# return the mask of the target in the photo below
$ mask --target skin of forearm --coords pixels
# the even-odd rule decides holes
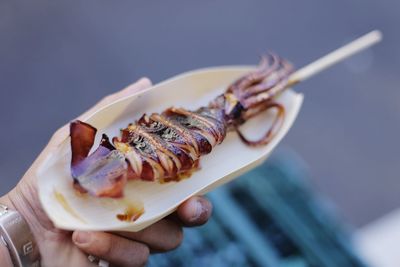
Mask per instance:
[[[1,239],[0,241],[0,266],[8,267],[12,267],[13,266],[8,249],[5,245]],[[1,197],[0,198],[0,203],[5,205],[8,207],[12,208],[11,203],[9,203],[9,202],[5,196]]]
[[[13,266],[12,263],[9,252],[6,246],[0,240],[0,265],[6,267],[11,267]]]
[[[43,237],[43,234],[47,225],[45,224],[51,224],[51,222],[46,220],[45,223],[37,219],[45,216],[37,213],[44,213],[40,206],[37,194],[30,188],[29,183],[22,183],[24,184],[19,184],[11,191],[0,199],[0,203],[2,203],[7,206],[12,210],[18,211],[22,217],[26,220],[36,240],[36,242],[40,242]]]
[[[25,187],[24,190],[28,191],[23,193],[18,191],[22,189],[18,184],[16,187],[5,195],[0,198],[0,203],[6,206],[11,210],[17,211],[25,220],[29,226],[30,229],[34,236],[35,241],[39,244],[42,240],[44,238],[43,233],[45,232],[42,223],[38,219],[36,212],[40,212],[43,210],[39,207],[35,207],[38,205],[39,201],[32,201],[32,203],[26,198],[26,194],[30,194],[29,190]],[[2,267],[4,266],[1,263],[0,265]],[[14,265],[10,265],[11,267]]]

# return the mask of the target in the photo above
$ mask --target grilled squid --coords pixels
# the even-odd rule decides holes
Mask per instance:
[[[208,106],[192,111],[181,108],[171,107],[160,114],[156,113],[148,115],[144,114],[140,119],[121,130],[120,136],[109,139],[104,133],[98,148],[90,154],[95,138],[97,130],[89,124],[79,121],[75,121],[70,124],[71,147],[72,153],[71,172],[76,190],[98,197],[110,197],[117,198],[123,196],[123,190],[128,180],[136,179],[157,182],[177,181],[183,177],[187,177],[199,168],[201,156],[209,154],[216,145],[222,143],[228,131],[236,131],[243,142],[250,146],[266,145],[274,136],[282,124],[285,113],[285,108],[273,99],[288,86],[288,77],[293,70],[290,63],[273,54],[267,54],[261,61],[256,70],[240,78],[227,88],[225,93],[212,100]],[[260,140],[250,140],[239,130],[239,126],[266,109],[276,109],[276,116],[271,127]]]

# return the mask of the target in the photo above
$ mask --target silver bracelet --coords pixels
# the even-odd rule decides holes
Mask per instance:
[[[0,204],[0,242],[4,243],[8,249],[12,260],[15,267],[40,267],[40,254],[32,233],[29,226],[25,220],[19,213],[15,211],[9,210],[7,206]]]

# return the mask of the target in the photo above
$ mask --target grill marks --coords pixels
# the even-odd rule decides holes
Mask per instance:
[[[96,129],[88,124],[78,121],[72,122],[70,130],[72,155],[71,172],[75,187],[82,192],[87,192],[96,196],[120,197],[127,179],[137,179],[162,182],[187,176],[198,168],[201,155],[210,153],[213,148],[224,140],[227,129],[237,131],[241,139],[249,146],[259,146],[267,144],[275,135],[281,126],[284,115],[284,107],[274,101],[274,97],[284,90],[287,86],[287,78],[293,70],[291,64],[275,55],[271,54],[263,59],[258,69],[240,78],[229,87],[227,91],[213,100],[207,107],[203,107],[193,112],[180,108],[169,108],[161,114],[144,115],[137,121],[121,131],[121,136],[113,139],[113,145],[105,135],[98,149],[89,155],[95,139]],[[237,127],[262,111],[271,108],[277,109],[278,114],[271,128],[262,139],[254,141],[247,139]]]
[[[94,196],[103,197],[121,197],[127,180],[134,179],[163,182],[180,179],[186,177],[199,168],[199,160],[202,155],[210,153],[213,147],[222,142],[225,137],[226,131],[224,112],[216,109],[201,108],[194,113],[183,109],[171,108],[160,114],[144,115],[135,123],[120,131],[122,136],[113,138],[112,144],[104,134],[99,147],[89,155],[90,150],[94,144],[96,129],[85,123],[77,121],[71,123],[71,148],[72,152],[71,167],[71,173],[74,180],[74,186],[81,193],[88,193]]]
[[[162,114],[143,115],[136,123],[130,125],[121,131],[121,138],[114,138],[113,142],[117,150],[124,154],[129,164],[128,171],[128,179],[156,180],[161,182],[180,179],[180,178],[188,175],[198,168],[200,156],[206,154],[210,153],[213,147],[222,142],[226,134],[226,126],[220,112],[210,110],[203,108],[195,112],[191,112],[180,108],[169,108]]]

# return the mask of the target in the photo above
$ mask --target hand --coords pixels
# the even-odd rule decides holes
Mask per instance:
[[[8,249],[0,240],[0,262],[1,266],[12,267],[12,261],[8,251]]]
[[[42,208],[39,201],[38,196],[36,170],[45,157],[61,143],[68,135],[68,124],[60,129],[54,134],[49,143],[13,190],[0,199],[0,203],[4,203],[12,209],[18,210],[25,218],[29,224],[38,244],[42,260],[42,266],[83,266],[97,266],[88,260],[87,256],[92,255],[109,262],[113,266],[145,266],[150,253],[170,251],[180,245],[183,237],[182,226],[196,226],[206,223],[211,214],[212,206],[204,197],[194,197],[188,200],[179,207],[176,213],[137,233],[120,232],[116,233],[98,232],[70,232],[55,228]],[[147,78],[143,78],[134,84],[115,94],[106,97],[88,111],[78,118],[83,121],[94,112],[100,108],[121,98],[151,86],[151,82]],[[0,266],[6,266],[6,258],[2,257],[3,251],[0,247]]]

